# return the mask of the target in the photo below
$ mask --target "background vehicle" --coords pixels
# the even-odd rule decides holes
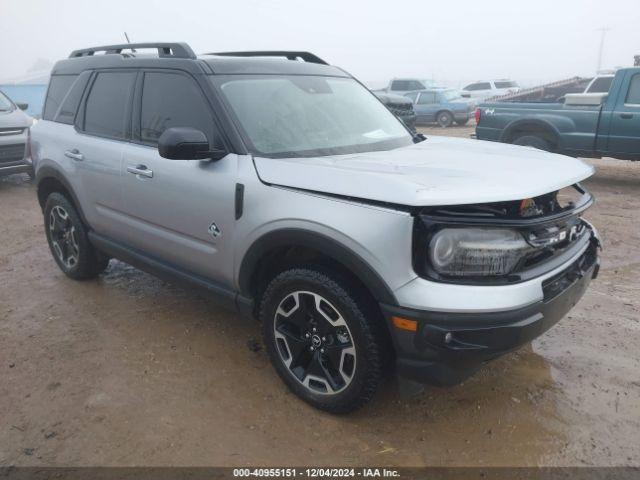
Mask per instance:
[[[545,150],[576,156],[598,157],[605,156],[635,160],[640,159],[640,68],[618,69],[608,94],[567,94],[564,104],[526,103],[485,103],[478,108],[476,134],[477,139],[533,146]]]
[[[403,95],[408,92],[433,88],[437,86],[434,80],[411,78],[394,78],[389,83],[387,87],[379,90],[374,90],[377,92],[383,92],[392,93],[400,95]]]
[[[179,43],[108,45],[76,51],[54,66],[42,120],[33,127],[31,145],[47,239],[54,260],[68,277],[79,280],[97,277],[114,257],[159,275],[201,287],[222,304],[261,321],[265,346],[277,373],[293,392],[314,406],[332,412],[347,412],[369,401],[391,368],[412,379],[447,384],[461,382],[487,361],[520,346],[550,328],[577,302],[598,270],[597,234],[581,217],[594,198],[576,183],[590,176],[594,169],[578,160],[529,149],[450,138],[426,138],[411,132],[357,80],[309,52],[233,52],[196,56],[188,45]],[[566,188],[577,195],[577,201],[565,204],[557,190]],[[523,174],[516,164],[536,166]],[[140,53],[144,49],[155,49],[157,56]]]
[[[504,95],[512,93],[516,93],[520,91],[520,87],[517,82],[506,79],[499,79],[501,80],[483,81],[475,82],[464,87],[462,92],[463,96],[474,99],[479,102],[481,102],[492,97]]]
[[[390,111],[404,122],[410,129],[414,129],[416,121],[416,115],[414,111],[414,107],[412,101],[404,96],[379,92],[373,92],[380,101],[385,104]]]
[[[7,96],[0,92],[0,176],[26,172],[32,175],[33,170],[25,148],[27,141],[29,128],[32,123],[32,119],[23,112],[29,106],[26,104],[14,104]]]
[[[452,125],[454,121],[460,125],[465,125],[474,115],[476,107],[475,103],[471,100],[462,98],[459,91],[450,89],[433,89],[408,93],[404,95],[414,102],[414,110],[416,114],[416,124],[437,122],[441,127],[448,127]]]

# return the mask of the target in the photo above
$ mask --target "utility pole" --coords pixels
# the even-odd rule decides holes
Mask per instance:
[[[610,30],[612,30],[608,27],[603,27],[599,29],[596,29],[601,32],[601,36],[598,56],[598,60],[597,69],[596,73],[600,71],[602,66],[602,60],[604,44],[606,33]]]

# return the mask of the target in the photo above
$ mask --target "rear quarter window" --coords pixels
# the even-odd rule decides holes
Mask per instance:
[[[632,77],[629,88],[627,96],[625,102],[627,104],[636,105],[640,105],[640,74],[637,74]]]
[[[53,120],[53,118],[77,77],[77,75],[52,75],[50,81],[44,106],[43,117],[44,120]]]
[[[74,123],[77,111],[83,94],[91,74],[88,72],[84,72],[75,81],[64,99],[53,120],[56,122],[72,125]]]

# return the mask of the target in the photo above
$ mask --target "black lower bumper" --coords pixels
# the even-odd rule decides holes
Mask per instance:
[[[475,372],[483,363],[515,349],[539,336],[560,320],[582,297],[592,278],[597,276],[599,265],[597,246],[594,242],[579,259],[560,273],[543,282],[544,300],[520,309],[490,313],[457,313],[421,311],[383,305],[382,308],[391,330],[397,358],[396,363],[399,375],[421,382],[442,385],[451,385],[461,382]],[[417,332],[395,328],[392,320],[394,316],[417,321]]]

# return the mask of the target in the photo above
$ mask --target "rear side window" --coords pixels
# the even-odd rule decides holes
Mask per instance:
[[[85,114],[83,130],[87,133],[117,139],[125,138],[127,126],[127,115],[131,101],[131,94],[136,75],[134,72],[102,72],[97,74],[88,96],[85,107]]]
[[[608,93],[612,83],[614,77],[601,77],[594,80],[590,86],[587,93]]]
[[[471,84],[465,87],[464,86],[464,90],[471,91],[485,90],[489,90],[492,88],[491,87],[490,83],[486,82],[480,82],[482,83],[477,83]]]
[[[194,80],[184,75],[169,73],[145,73],[142,94],[141,125],[140,133],[141,139],[144,143],[157,143],[159,137],[167,128],[176,127],[190,127],[202,131],[207,137],[210,143],[214,144],[213,131],[213,120],[205,99],[199,87]]]
[[[51,76],[43,113],[43,120],[53,120],[53,118],[77,77],[77,75],[56,75]]]
[[[412,89],[408,87],[410,82],[403,80],[396,80],[394,81],[393,81],[391,86],[391,90],[410,90]]]
[[[425,88],[425,87],[421,82],[417,81],[409,81],[408,84],[409,90],[420,90]]]
[[[513,88],[518,87],[518,83],[511,81],[495,81],[495,87],[499,89],[508,88]]]
[[[435,93],[421,93],[419,98],[418,100],[418,104],[431,104],[435,103]]]
[[[640,105],[640,74],[637,74],[632,77],[629,88],[625,104]]]
[[[90,72],[83,72],[76,80],[68,93],[64,99],[61,106],[53,120],[56,122],[72,125],[74,123],[77,110],[86,86],[90,76]]]

